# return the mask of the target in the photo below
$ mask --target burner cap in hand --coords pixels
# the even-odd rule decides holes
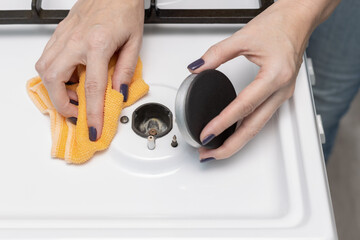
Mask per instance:
[[[187,143],[195,147],[201,147],[200,134],[205,126],[236,98],[236,92],[230,80],[222,73],[216,70],[206,70],[198,74],[192,74],[187,77],[181,85],[177,93],[175,107],[176,121],[180,131],[185,139]],[[210,148],[217,148],[222,145],[225,140],[235,131],[236,127],[236,123],[235,123],[207,144],[205,147]]]

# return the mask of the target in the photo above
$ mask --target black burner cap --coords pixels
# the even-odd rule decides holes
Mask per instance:
[[[189,84],[182,84],[181,88],[187,88],[187,91],[183,89],[178,89],[187,93],[182,95],[184,100],[177,100],[177,104],[180,102],[185,105],[181,108],[184,115],[183,119],[185,122],[184,126],[179,126],[179,128],[186,127],[186,131],[191,138],[201,145],[200,134],[205,126],[236,98],[236,92],[230,80],[222,73],[216,70],[206,70],[198,74],[191,74],[185,81]],[[205,147],[210,148],[219,148],[223,143],[236,129],[236,123],[235,123],[218,136],[208,143]]]

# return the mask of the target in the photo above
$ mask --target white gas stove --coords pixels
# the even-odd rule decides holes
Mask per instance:
[[[242,25],[198,24],[168,25],[154,24],[145,26],[141,56],[143,63],[143,77],[150,86],[149,94],[133,105],[123,110],[121,116],[129,116],[130,123],[120,123],[118,132],[109,149],[93,157],[87,164],[76,166],[50,157],[51,142],[49,118],[41,114],[28,97],[25,88],[26,81],[37,74],[34,65],[55,28],[55,25],[0,25],[0,60],[2,84],[0,91],[1,118],[0,157],[0,239],[15,238],[58,238],[67,239],[72,238],[173,239],[317,239],[322,240],[337,239],[336,231],[316,120],[306,64],[306,59],[299,72],[294,96],[283,105],[260,133],[238,153],[229,159],[200,164],[197,150],[184,142],[175,121],[172,130],[166,135],[156,140],[156,148],[149,151],[146,139],[136,134],[131,127],[132,115],[135,109],[144,104],[152,102],[163,104],[174,114],[174,106],[177,90],[182,82],[189,74],[186,66],[205,52],[210,46],[234,33]],[[242,56],[221,66],[219,70],[227,75],[238,93],[253,80],[259,68]],[[69,9],[74,1],[44,1],[43,7]],[[163,8],[191,8],[190,1],[162,1]],[[247,0],[242,7],[255,8],[257,1]],[[226,1],[225,6],[237,8],[240,1]],[[175,149],[171,145],[173,135],[177,136],[178,145]],[[213,0],[209,7],[220,8]],[[2,0],[0,7],[9,6]],[[197,8],[206,2],[198,1]]]

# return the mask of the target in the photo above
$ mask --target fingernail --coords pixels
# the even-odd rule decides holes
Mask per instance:
[[[207,138],[206,136],[202,142],[202,145],[205,145],[209,143],[215,136],[214,134],[211,134],[207,136]]]
[[[128,85],[126,84],[121,84],[120,89],[120,93],[123,94],[124,97],[123,102],[126,102],[128,98]]]
[[[78,106],[78,102],[74,100],[70,99],[70,103],[74,105]]]
[[[76,83],[74,82],[69,81],[64,84],[66,85],[74,85]]]
[[[201,58],[197,60],[188,65],[188,66],[187,68],[191,70],[195,70],[202,66],[205,62],[203,62],[205,61]]]
[[[208,158],[202,159],[201,158],[200,163],[209,162],[207,161],[215,160],[215,158],[214,157],[210,157]]]
[[[77,123],[77,118],[75,117],[69,117],[68,119],[72,124],[76,125]]]
[[[92,127],[89,127],[89,139],[92,141],[96,141],[97,137],[97,132],[96,128]]]

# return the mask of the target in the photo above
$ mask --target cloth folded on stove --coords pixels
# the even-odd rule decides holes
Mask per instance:
[[[93,156],[95,152],[104,150],[108,148],[117,131],[119,121],[119,117],[122,109],[132,104],[148,93],[149,87],[142,78],[142,64],[139,58],[133,78],[129,86],[127,102],[123,102],[123,95],[117,91],[112,89],[112,77],[117,57],[113,56],[109,63],[108,78],[108,82],[105,96],[104,113],[104,123],[101,138],[94,142],[89,140],[89,135],[86,116],[85,81],[85,66],[81,65],[77,68],[80,83],[66,86],[68,88],[77,92],[78,98],[78,117],[76,126],[58,113],[51,102],[47,91],[40,78],[36,77],[29,80],[27,84],[27,89],[29,96],[42,113],[50,115],[51,126],[52,144],[51,157],[63,159],[69,163],[77,164],[81,164],[86,162]]]

